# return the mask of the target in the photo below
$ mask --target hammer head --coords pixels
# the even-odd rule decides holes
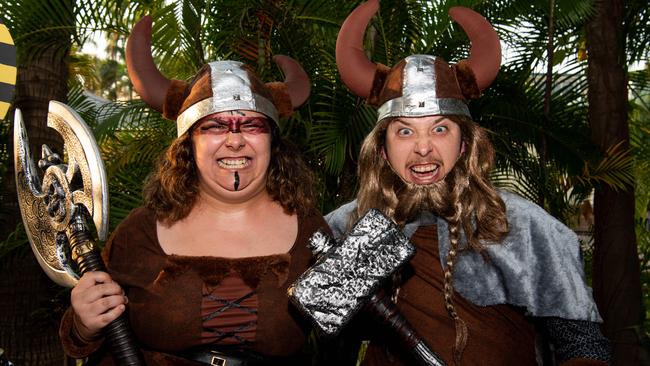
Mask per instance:
[[[409,260],[415,253],[415,248],[394,222],[375,209],[371,209],[364,216],[360,218],[340,244],[331,246],[317,261],[313,266],[300,276],[288,290],[291,301],[326,335],[336,335],[349,322],[365,303],[378,289],[382,282],[391,276],[401,265]],[[311,248],[329,247],[320,243],[313,243],[326,241],[321,233],[317,233],[312,238]]]

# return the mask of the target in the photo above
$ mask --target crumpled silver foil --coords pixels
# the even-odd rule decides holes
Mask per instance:
[[[304,273],[289,287],[288,293],[291,300],[325,335],[336,335],[350,321],[363,305],[368,297],[375,293],[384,280],[388,278],[404,263],[414,255],[415,248],[394,222],[375,209],[371,209],[362,217],[357,222],[340,244],[332,245],[333,240],[320,232],[313,235],[309,245],[316,253],[325,251],[313,266]]]

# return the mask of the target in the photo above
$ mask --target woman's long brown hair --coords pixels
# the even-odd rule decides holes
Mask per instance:
[[[154,170],[145,183],[144,188],[144,195],[145,205],[155,212],[157,219],[168,225],[187,217],[199,196],[199,178],[191,141],[192,128],[186,133],[176,139],[159,159]],[[280,203],[288,214],[306,215],[314,209],[316,200],[314,191],[315,179],[313,174],[302,158],[297,148],[280,136],[276,126],[272,126],[271,158],[267,174],[266,189],[272,199]]]

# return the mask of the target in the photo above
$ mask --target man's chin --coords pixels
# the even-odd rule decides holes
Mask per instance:
[[[407,221],[415,218],[422,211],[430,211],[444,215],[448,213],[451,207],[450,193],[449,184],[444,180],[428,184],[418,184],[406,182],[402,182],[404,186],[399,191],[397,196],[398,200],[398,205],[396,208],[396,219],[399,221]]]

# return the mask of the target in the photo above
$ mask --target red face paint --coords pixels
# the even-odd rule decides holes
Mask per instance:
[[[227,132],[247,134],[253,135],[270,133],[270,128],[268,120],[262,117],[230,116],[216,116],[214,117],[208,116],[199,123],[196,131],[201,134],[226,134]]]

